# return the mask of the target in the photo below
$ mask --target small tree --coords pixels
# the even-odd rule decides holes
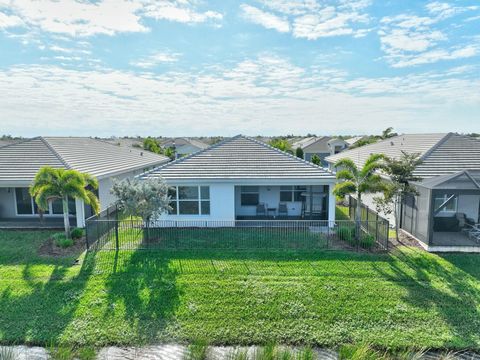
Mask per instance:
[[[174,147],[168,147],[164,149],[164,155],[168,157],[172,160],[174,160],[176,155],[176,151]]]
[[[111,192],[117,198],[116,203],[119,209],[123,211],[126,215],[133,216],[137,216],[141,217],[147,229],[147,240],[148,238],[150,221],[161,214],[172,209],[169,204],[170,200],[168,193],[169,186],[160,178],[144,180],[134,179],[126,179],[114,182]]]
[[[384,167],[383,161],[386,157],[381,154],[372,154],[366,161],[362,168],[360,170],[351,159],[344,158],[335,163],[335,167],[341,169],[336,173],[336,178],[343,181],[336,184],[333,191],[336,196],[343,197],[350,194],[355,194],[357,198],[357,205],[355,214],[356,232],[357,241],[360,237],[361,219],[361,202],[362,194],[367,193],[374,193],[383,191],[385,187],[385,183],[377,172]]]
[[[321,160],[320,157],[316,154],[314,154],[311,158],[310,162],[311,161],[314,164],[318,166],[322,165],[321,164]]]
[[[85,203],[90,205],[96,214],[100,207],[98,199],[92,190],[98,189],[98,183],[96,179],[87,173],[82,173],[75,170],[69,170],[61,168],[57,169],[49,167],[43,167],[37,173],[32,184],[29,189],[30,194],[35,200],[40,210],[44,212],[48,210],[49,203],[56,200],[62,200],[65,234],[66,238],[70,238],[70,228],[68,202],[69,198],[77,198],[82,199]]]
[[[418,191],[410,183],[415,181],[419,181],[423,178],[414,175],[414,172],[417,166],[421,165],[420,154],[418,153],[409,154],[403,151],[400,159],[386,158],[385,161],[385,172],[390,176],[390,181],[386,183],[386,185],[383,191],[383,196],[374,198],[376,205],[378,211],[387,214],[394,214],[396,234],[396,239],[398,242],[399,219],[400,205],[407,196],[413,196],[418,195]]]
[[[296,147],[295,154],[298,158],[299,158],[303,159],[304,157],[304,153],[302,148],[298,147],[297,149]]]
[[[382,135],[379,137],[382,139],[387,139],[398,135],[397,133],[393,132],[393,127],[389,127],[382,131]]]
[[[143,140],[143,148],[148,151],[158,154],[160,154],[162,153],[162,149],[159,143],[156,139],[151,137],[148,137]]]
[[[280,138],[275,138],[271,140],[270,139],[269,145],[282,151],[287,152],[291,154],[293,154],[293,151],[291,145],[286,139]]]

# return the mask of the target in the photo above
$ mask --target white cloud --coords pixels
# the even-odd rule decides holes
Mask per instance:
[[[476,10],[480,8],[479,6],[452,6],[452,4],[441,2],[435,1],[426,5],[427,10],[432,14],[436,16],[440,19],[446,19],[460,13],[468,11]]]
[[[480,80],[471,76],[472,68],[455,68],[449,73],[430,73],[397,77],[367,78],[351,78],[343,72],[328,68],[305,68],[294,65],[286,59],[270,54],[263,54],[257,58],[244,60],[230,67],[218,66],[213,70],[197,72],[166,72],[158,75],[150,73],[137,74],[132,72],[108,69],[88,70],[65,69],[54,66],[21,66],[0,70],[0,104],[3,119],[16,119],[1,124],[5,132],[24,135],[47,134],[108,135],[137,134],[154,134],[175,135],[257,133],[271,134],[316,132],[320,133],[378,131],[383,127],[385,118],[407,131],[445,131],[451,128],[451,118],[455,115],[455,125],[464,131],[473,131],[475,117],[480,109]]]
[[[477,55],[479,48],[479,42],[471,38],[469,43],[458,44],[450,44],[449,39],[445,31],[439,25],[442,21],[462,12],[478,9],[475,7],[455,7],[446,3],[436,2],[432,2],[426,5],[426,9],[429,14],[428,16],[419,16],[411,14],[401,14],[391,17],[385,17],[381,19],[378,33],[380,37],[381,47],[385,54],[385,58],[392,67],[406,67],[432,63],[444,60],[452,60],[471,57]]]
[[[245,17],[252,22],[259,24],[270,29],[275,29],[280,32],[291,32],[294,37],[315,40],[319,38],[346,35],[351,35],[355,37],[361,37],[366,35],[369,30],[361,27],[368,23],[369,17],[365,10],[370,4],[370,0],[357,1],[347,0],[343,0],[335,2],[324,2],[320,3],[315,0],[297,0],[293,1],[279,0],[262,0],[263,6],[269,10],[268,12],[246,4],[242,4],[241,7]]]
[[[393,66],[399,68],[412,66],[433,63],[443,60],[453,60],[467,58],[475,56],[480,53],[479,46],[475,45],[468,45],[466,46],[448,50],[442,49],[436,49],[429,51],[424,52],[417,56],[406,56],[402,58],[397,59]]]
[[[20,26],[24,25],[23,21],[17,16],[13,15],[8,15],[2,12],[0,12],[0,29],[13,27]]]
[[[208,21],[218,21],[222,20],[223,16],[221,13],[210,10],[202,12],[195,9],[195,1],[189,0],[174,1],[170,0],[148,0],[144,1],[143,0],[144,6],[143,12],[145,16],[157,19],[161,19],[185,23],[200,23]]]
[[[181,55],[180,53],[166,52],[157,52],[147,57],[139,59],[139,60],[131,62],[131,65],[142,68],[147,69],[153,68],[159,64],[164,63],[172,63],[177,61]]]
[[[290,26],[288,20],[267,12],[261,10],[255,7],[243,3],[240,7],[243,13],[243,17],[248,20],[256,24],[262,25],[264,27],[268,29],[274,29],[280,32],[290,32]]]
[[[22,25],[37,28],[48,33],[64,34],[70,36],[89,36],[97,34],[111,35],[124,32],[146,32],[150,30],[143,24],[143,18],[163,19],[185,23],[196,23],[222,19],[222,15],[211,10],[202,12],[196,10],[196,2],[185,0],[178,1],[172,0],[100,0],[95,2],[71,0],[5,0],[0,4],[0,8],[7,9],[12,15],[0,14],[0,28],[4,28]]]

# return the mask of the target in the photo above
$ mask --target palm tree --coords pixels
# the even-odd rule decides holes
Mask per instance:
[[[336,196],[343,197],[349,194],[355,194],[357,198],[357,206],[355,214],[356,232],[356,238],[359,239],[361,222],[361,198],[363,193],[374,193],[382,191],[385,189],[386,183],[376,171],[384,168],[383,160],[387,157],[381,154],[372,154],[367,160],[360,170],[351,159],[344,158],[335,163],[335,167],[342,169],[337,172],[336,178],[343,181],[336,184],[334,188],[334,193]]]
[[[47,166],[40,169],[36,175],[29,189],[30,194],[34,199],[41,211],[47,211],[49,203],[56,200],[62,200],[65,232],[66,237],[70,238],[70,228],[68,202],[68,198],[75,198],[82,199],[85,203],[90,205],[96,214],[99,212],[99,201],[95,194],[89,189],[98,190],[98,181],[91,175],[74,170],[69,170],[61,168],[57,169]]]

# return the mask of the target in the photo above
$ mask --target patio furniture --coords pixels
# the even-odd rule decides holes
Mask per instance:
[[[267,210],[267,215],[273,214],[272,215],[274,218],[276,215],[277,208],[272,207],[268,207]]]
[[[436,232],[456,232],[460,231],[459,222],[459,221],[455,215],[451,216],[440,216],[434,217],[434,221],[433,230]]]
[[[267,212],[266,207],[264,203],[259,203],[256,208],[256,215],[259,216],[263,216],[267,215]]]
[[[286,203],[279,203],[278,211],[278,215],[281,216],[288,216],[288,209]]]
[[[468,225],[468,226],[465,231],[470,239],[474,240],[475,242],[480,243],[480,224],[475,224],[473,225]]]

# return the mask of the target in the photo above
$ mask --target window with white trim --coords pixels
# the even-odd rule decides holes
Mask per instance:
[[[241,186],[241,206],[255,206],[259,204],[259,187],[257,186]]]
[[[453,194],[445,194],[443,195],[435,196],[434,203],[434,208],[435,212],[450,212],[452,213],[457,212],[457,205],[458,197],[456,197],[456,196],[447,203],[440,209],[440,208],[447,200],[453,196]]]
[[[210,193],[209,186],[177,186],[175,187],[171,187],[169,191],[171,211],[170,209],[169,214],[176,215],[210,215]]]

